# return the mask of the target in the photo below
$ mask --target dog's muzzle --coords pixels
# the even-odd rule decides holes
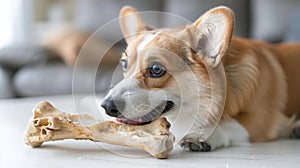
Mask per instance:
[[[113,100],[112,97],[107,97],[101,104],[101,106],[105,109],[105,113],[110,116],[112,117],[116,117],[118,122],[120,122],[131,125],[142,125],[151,123],[154,120],[158,118],[159,118],[159,116],[165,113],[171,109],[174,105],[174,102],[170,101],[167,101],[161,105],[160,105],[147,114],[136,119],[129,119],[124,116],[121,112],[124,110],[125,102],[121,100]]]

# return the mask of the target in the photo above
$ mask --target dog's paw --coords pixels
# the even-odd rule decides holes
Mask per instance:
[[[210,146],[208,143],[204,142],[200,142],[196,139],[192,138],[188,138],[186,137],[181,140],[180,144],[182,148],[188,151],[199,152],[197,151],[203,152],[207,152],[212,150],[211,144]]]
[[[196,152],[200,151],[201,152],[206,152],[211,151],[211,146],[205,142],[200,142],[196,143],[190,142],[182,142],[181,145],[181,147],[188,151]]]
[[[300,127],[297,127],[292,130],[291,138],[296,139],[300,139]]]

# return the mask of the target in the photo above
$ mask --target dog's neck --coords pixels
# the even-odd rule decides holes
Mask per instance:
[[[256,61],[251,55],[253,51],[249,50],[249,46],[248,41],[243,39],[234,37],[228,50],[222,61],[225,70],[226,76],[227,87],[226,94],[226,101],[224,109],[222,119],[228,119],[234,117],[242,110],[245,105],[244,103],[251,99],[253,91],[257,87],[258,83],[257,79],[259,74],[259,70],[255,61]]]

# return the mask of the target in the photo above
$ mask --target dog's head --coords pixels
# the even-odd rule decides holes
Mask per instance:
[[[194,24],[171,29],[167,28],[157,29],[150,28],[143,22],[141,17],[133,8],[126,6],[121,10],[119,19],[122,32],[128,45],[120,61],[124,71],[124,79],[112,88],[107,95],[101,105],[105,109],[107,114],[113,117],[116,117],[118,121],[129,124],[139,125],[148,123],[163,115],[171,116],[182,109],[186,115],[196,112],[200,106],[205,107],[211,96],[211,80],[206,67],[214,67],[218,65],[227,50],[231,39],[233,28],[233,15],[231,10],[225,7],[214,8],[206,13],[193,23]],[[197,104],[198,100],[201,100],[201,105]]]

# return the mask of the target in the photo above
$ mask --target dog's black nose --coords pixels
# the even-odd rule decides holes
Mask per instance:
[[[121,112],[124,108],[124,102],[122,101],[115,101],[110,97],[106,99],[101,103],[101,105],[105,110],[106,114],[113,117],[117,117],[121,115],[120,111],[118,110],[121,110]]]

